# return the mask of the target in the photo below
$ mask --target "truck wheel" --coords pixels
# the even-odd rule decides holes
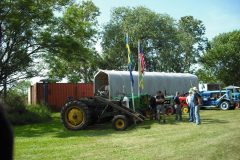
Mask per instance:
[[[167,106],[166,110],[166,114],[169,115],[173,115],[174,114],[174,110],[175,111],[173,106]]]
[[[220,108],[223,110],[227,110],[231,107],[230,106],[229,102],[225,101],[222,101],[220,105]]]
[[[90,115],[88,111],[88,107],[84,104],[78,101],[72,101],[70,102],[69,102],[62,108],[61,113],[61,118],[62,122],[67,129],[72,130],[77,130],[84,129],[88,124],[90,117]]]
[[[128,125],[128,121],[126,116],[122,115],[118,115],[114,117],[112,123],[114,128],[119,131],[122,131],[126,129]]]
[[[188,114],[189,110],[188,106],[183,106],[182,109],[182,113],[186,114],[187,112]]]

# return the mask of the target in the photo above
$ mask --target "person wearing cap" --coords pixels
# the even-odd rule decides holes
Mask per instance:
[[[189,122],[195,122],[195,115],[194,111],[193,96],[193,90],[191,87],[189,91],[188,93],[189,93],[186,99],[186,103],[188,104],[189,108]]]
[[[198,90],[196,87],[193,87],[193,99],[194,109],[194,113],[195,117],[196,125],[200,125],[201,121],[200,120],[200,112],[199,114],[200,106],[202,105],[200,93],[199,95]]]

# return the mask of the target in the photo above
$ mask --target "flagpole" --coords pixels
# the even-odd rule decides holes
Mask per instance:
[[[133,110],[135,113],[135,107],[134,98],[133,87],[133,83],[131,81],[131,86],[132,100]]]
[[[140,65],[140,40],[138,40],[138,97],[140,97],[140,89],[141,91],[140,84],[140,74],[141,70]]]

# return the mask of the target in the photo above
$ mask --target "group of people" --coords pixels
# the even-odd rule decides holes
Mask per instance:
[[[200,125],[201,121],[200,120],[200,116],[199,111],[201,103],[201,97],[198,92],[198,88],[194,87],[190,89],[188,93],[189,93],[187,97],[186,101],[188,105],[190,110],[189,113],[189,121],[192,122],[196,123],[196,125]],[[165,99],[165,98],[164,94],[160,91],[158,91],[154,99],[153,99],[149,101],[153,101],[149,103],[153,106],[152,107],[153,109],[155,105],[156,111],[156,112],[154,111],[155,116],[156,118],[159,122],[163,121],[163,123],[166,123],[166,106],[164,105]],[[174,98],[174,106],[176,113],[175,121],[182,121],[182,112],[180,104],[180,100],[179,98],[180,94],[177,90],[175,97]]]

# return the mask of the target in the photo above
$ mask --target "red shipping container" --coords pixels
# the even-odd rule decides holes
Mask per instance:
[[[93,90],[93,83],[36,83],[35,85],[31,87],[29,96],[30,100],[28,101],[34,104],[44,104],[48,106],[49,106],[52,111],[60,111],[62,106],[65,104],[69,96],[70,97],[74,99],[77,99],[85,97],[91,97],[94,95]]]

